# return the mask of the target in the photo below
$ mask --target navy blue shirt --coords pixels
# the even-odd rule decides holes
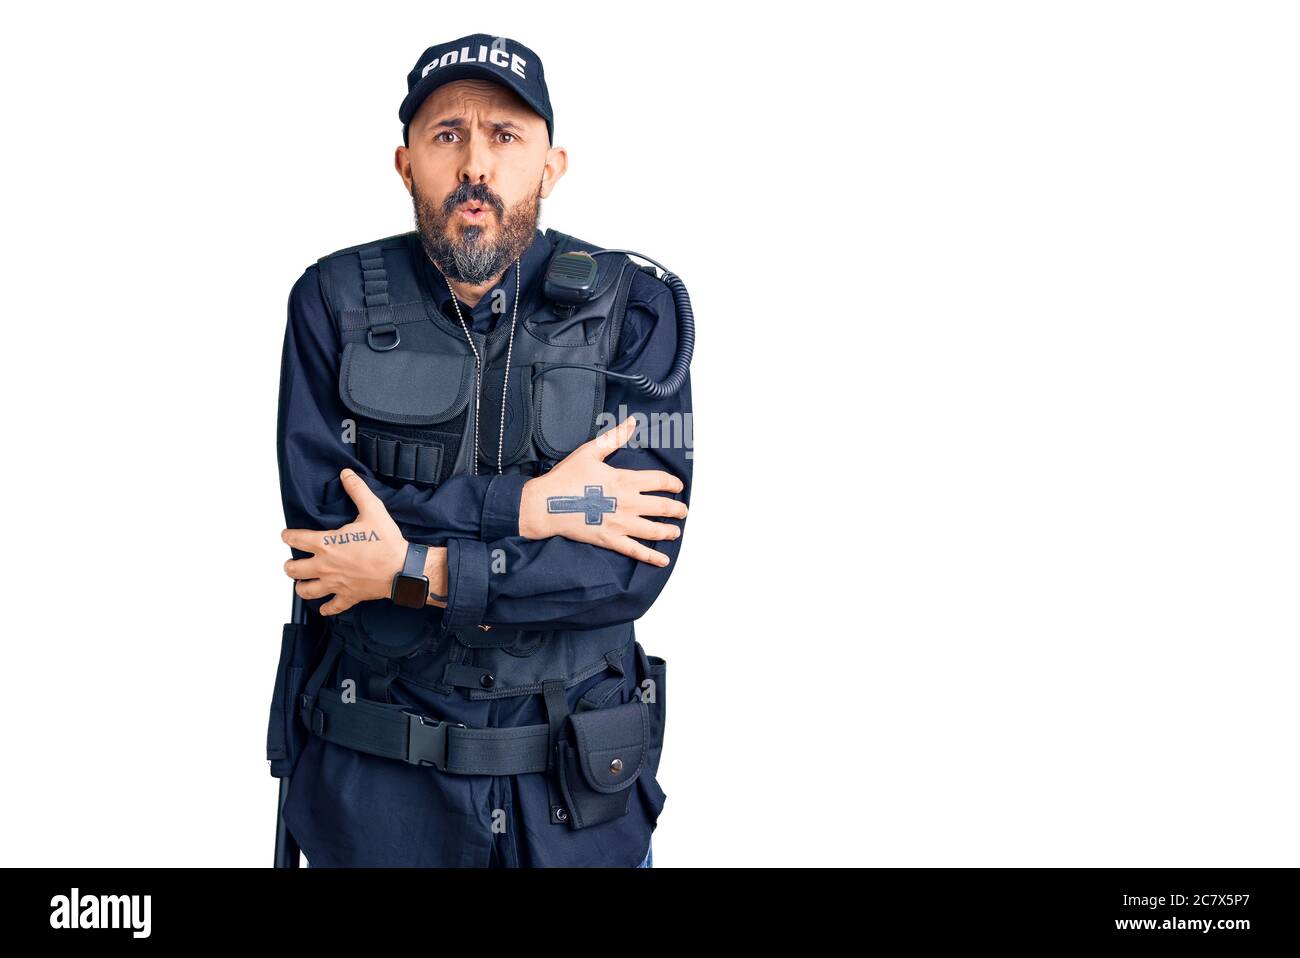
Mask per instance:
[[[520,494],[527,475],[452,476],[433,490],[374,474],[358,460],[356,443],[345,441],[344,424],[353,417],[339,397],[340,335],[321,293],[319,269],[314,263],[306,269],[290,291],[281,373],[277,446],[285,521],[290,528],[335,529],[355,520],[356,508],[342,488],[338,473],[347,466],[356,471],[382,500],[408,540],[448,548],[448,606],[443,615],[443,631],[483,624],[521,629],[595,628],[640,618],[659,594],[675,565],[682,539],[644,543],[668,555],[671,563],[662,569],[601,547],[557,537],[536,541],[519,536],[518,525]],[[612,371],[644,373],[660,381],[668,374],[677,348],[677,326],[672,294],[662,282],[638,270],[630,289],[627,311]],[[618,380],[608,379],[605,409],[620,420],[631,413],[680,415],[683,427],[673,432],[688,439],[672,448],[622,447],[605,460],[618,468],[664,470],[682,479],[684,490],[671,497],[689,503],[692,466],[690,379],[673,398],[649,401]],[[474,307],[458,302],[466,323],[481,332],[510,319],[515,302],[516,268],[513,264]],[[539,287],[552,251],[550,242],[538,230],[517,266],[525,294]],[[442,274],[424,257],[428,285],[444,313],[456,322],[452,295]],[[492,554],[504,555],[504,573],[489,574]],[[504,312],[493,311],[498,289],[503,296]],[[483,395],[485,417],[493,398]],[[681,525],[680,519],[655,519]]]

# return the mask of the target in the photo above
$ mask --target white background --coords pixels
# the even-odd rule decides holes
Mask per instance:
[[[322,253],[413,227],[410,202],[392,166],[406,73],[426,46],[477,31],[517,38],[542,55],[570,170],[543,209],[543,225],[651,254],[685,279],[700,326],[693,372],[697,456],[691,516],[678,569],[637,636],[669,662],[670,708],[660,779],[669,798],[654,839],[655,866],[816,865],[1296,866],[1297,828],[1297,257],[1300,252],[1297,16],[1287,4],[1119,3],[700,4],[529,4],[452,5],[320,3],[71,5],[10,10],[3,39],[5,399],[3,779],[0,858],[4,865],[269,865],[276,791],[263,754],[280,627],[290,610],[274,445],[278,369],[289,286]]]

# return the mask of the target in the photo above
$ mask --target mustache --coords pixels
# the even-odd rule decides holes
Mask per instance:
[[[454,212],[455,208],[463,203],[472,201],[489,206],[500,216],[504,215],[505,208],[503,201],[484,184],[473,184],[463,181],[446,199],[442,205],[443,212],[448,215]]]

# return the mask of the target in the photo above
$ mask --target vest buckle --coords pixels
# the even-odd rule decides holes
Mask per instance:
[[[385,323],[370,327],[367,331],[367,341],[370,347],[377,351],[387,351],[395,348],[400,342],[400,331],[394,323]],[[385,344],[376,344],[376,334],[383,336],[392,336],[392,342]]]

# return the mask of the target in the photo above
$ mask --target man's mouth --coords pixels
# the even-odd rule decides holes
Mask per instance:
[[[471,201],[460,205],[457,211],[462,218],[470,222],[479,222],[486,217],[492,208],[484,204]]]

